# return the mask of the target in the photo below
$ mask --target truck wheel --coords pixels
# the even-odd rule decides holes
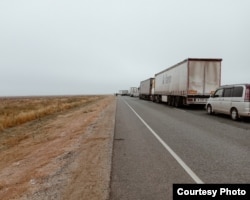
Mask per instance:
[[[231,119],[235,121],[239,119],[239,117],[238,112],[236,108],[232,108],[231,111],[230,116],[231,114]]]
[[[160,96],[156,96],[155,102],[158,103],[160,103]]]
[[[167,96],[167,105],[170,106],[171,104],[171,100],[170,96]]]
[[[207,109],[207,113],[210,115],[212,115],[213,114],[212,107],[211,105],[208,105],[206,111]]]
[[[171,97],[170,104],[170,106],[174,106],[175,102],[175,98],[173,97]]]
[[[174,100],[174,106],[178,108],[180,104],[180,100],[179,97],[175,97]]]

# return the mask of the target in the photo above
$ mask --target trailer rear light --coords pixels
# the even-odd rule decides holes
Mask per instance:
[[[196,95],[198,93],[197,90],[188,90],[188,94],[191,95]]]
[[[245,96],[245,100],[246,102],[250,102],[250,86],[248,86],[246,87]]]

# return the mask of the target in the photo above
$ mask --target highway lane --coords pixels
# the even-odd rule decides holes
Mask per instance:
[[[195,181],[155,137],[152,133],[130,108],[131,107],[141,118],[179,157],[195,174],[203,183],[250,183],[250,123],[246,121],[240,122],[233,122],[228,117],[222,116],[209,116],[202,110],[186,108],[182,109],[177,109],[161,104],[156,104],[152,102],[140,100],[136,98],[124,97],[118,97],[117,101],[116,124],[115,130],[111,184],[111,199],[172,199],[172,183],[195,183]]]

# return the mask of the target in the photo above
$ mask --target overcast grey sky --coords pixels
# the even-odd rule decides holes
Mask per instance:
[[[114,93],[121,89],[128,89],[133,86],[139,86],[140,81],[152,77],[157,73],[189,57],[194,58],[222,58],[222,84],[250,82],[250,0],[112,0],[0,0],[0,96],[19,95],[49,95],[72,94],[107,94]]]

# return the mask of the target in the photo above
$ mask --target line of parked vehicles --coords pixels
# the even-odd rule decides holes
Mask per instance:
[[[149,78],[140,82],[139,88],[135,87],[131,87],[129,92],[127,89],[126,95],[138,97],[141,99],[149,100],[160,103],[161,102],[167,103],[168,105],[177,107],[191,105],[205,105],[208,114],[221,113],[230,115],[233,120],[236,120],[242,117],[250,117],[250,84],[236,84],[221,86],[221,65],[222,59],[218,58],[188,58],[156,74],[153,78]],[[120,90],[121,94],[124,95],[124,90]]]

